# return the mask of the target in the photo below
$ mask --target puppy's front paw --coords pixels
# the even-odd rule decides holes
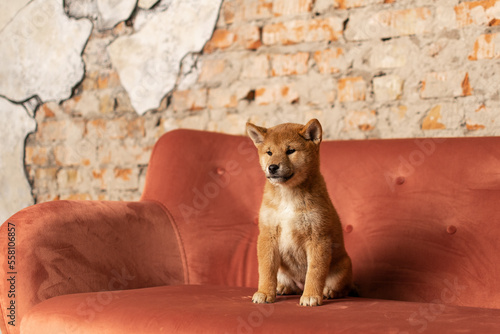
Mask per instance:
[[[300,299],[300,305],[303,306],[318,306],[322,305],[323,297],[318,295],[319,296],[302,295]]]
[[[276,296],[274,295],[272,295],[261,292],[257,291],[259,292],[254,293],[252,300],[254,303],[271,303],[275,302]]]

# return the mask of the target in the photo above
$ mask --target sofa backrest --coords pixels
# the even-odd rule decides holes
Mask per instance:
[[[342,220],[347,250],[352,258],[355,280],[361,296],[366,297],[427,302],[440,305],[446,304],[500,308],[500,209],[500,138],[461,138],[457,139],[421,139],[342,141],[326,141],[321,144],[321,167],[333,202]],[[158,201],[166,207],[175,220],[182,249],[186,284],[220,284],[238,286],[257,286],[256,242],[258,234],[257,218],[265,180],[258,164],[256,151],[249,139],[244,137],[178,129],[163,136],[156,145],[150,162],[143,199]]]
[[[175,221],[184,264],[185,282],[189,284],[219,284],[233,286],[256,286],[258,281],[257,268],[256,243],[258,232],[257,220],[264,182],[257,160],[257,154],[253,144],[248,138],[214,133],[188,130],[176,130],[163,135],[155,145],[148,168],[142,200],[155,200],[163,204]]]

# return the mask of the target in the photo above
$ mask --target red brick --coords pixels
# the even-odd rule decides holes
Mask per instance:
[[[201,70],[200,74],[198,78],[198,82],[207,83],[213,82],[220,81],[222,78],[221,74],[224,74],[226,67],[226,59],[204,59],[202,62]]]
[[[209,89],[209,97],[208,106],[210,109],[229,108],[233,108],[237,107],[238,101],[238,97],[234,92],[229,89],[219,88],[215,89]]]
[[[229,88],[217,88],[209,90],[208,108],[212,109],[231,108],[237,108],[239,100],[243,99],[248,93],[249,89],[241,87],[231,87]]]
[[[330,49],[319,51],[314,52],[314,59],[318,68],[319,72],[323,74],[332,74],[340,72],[345,66],[345,62],[343,49],[339,48],[333,48],[335,49]]]
[[[144,118],[140,117],[138,117],[128,122],[126,130],[127,130],[127,136],[133,138],[142,138],[144,137],[146,133],[145,128],[145,122]]]
[[[97,79],[97,89],[101,89],[112,88],[121,87],[121,83],[117,72],[115,71],[110,71],[108,72],[100,73]]]
[[[345,102],[360,101],[365,100],[366,96],[366,83],[362,77],[349,77],[345,78],[339,79],[337,87],[338,87],[338,98],[340,102]]]
[[[475,131],[485,129],[485,126],[481,124],[473,123],[469,121],[466,121],[466,129],[469,131]]]
[[[396,0],[334,0],[336,3],[336,7],[340,9],[348,9],[353,8],[362,7],[374,4],[388,3],[392,3]]]
[[[82,138],[85,128],[85,122],[80,119],[68,119],[66,120],[53,120],[42,122],[38,124],[38,129],[36,133],[37,139],[46,142],[60,141],[73,140],[77,140]]]
[[[327,41],[335,41],[341,36],[343,29],[343,22],[340,18],[334,17],[330,17],[322,19],[302,20],[287,21],[282,23],[271,24],[264,26],[262,40],[265,45],[272,45],[279,44],[286,45],[304,42]]]
[[[414,34],[423,33],[427,30],[426,24],[431,17],[432,13],[428,8],[423,7],[419,8],[415,8],[383,12],[379,17],[381,23],[399,32],[396,35],[410,35]]]
[[[476,40],[474,46],[473,52],[469,55],[468,60],[494,59],[500,59],[500,50],[497,49],[496,45],[500,37],[498,33],[494,33],[492,34],[484,34],[479,36]]]
[[[376,101],[385,101],[396,100],[400,99],[403,93],[403,89],[404,81],[397,75],[386,75],[373,78],[373,90]]]
[[[284,16],[302,14],[311,12],[313,4],[313,0],[274,0],[273,7],[273,12],[274,16]]]
[[[292,44],[300,42],[300,40],[294,36],[287,38],[286,34],[287,35],[290,28],[283,23],[275,23],[277,24],[272,24],[264,26],[263,31],[262,40],[265,45],[271,45],[280,43],[283,44]]]
[[[60,195],[53,194],[49,193],[46,193],[42,194],[37,194],[34,196],[35,198],[36,203],[42,203],[51,201],[55,201],[60,200]]]
[[[300,52],[295,54],[277,54],[271,55],[271,63],[272,65],[271,70],[272,76],[280,76],[295,75],[306,74],[308,71],[308,67],[309,53],[304,52]]]
[[[55,161],[58,166],[76,166],[84,164],[92,158],[91,154],[95,154],[95,148],[89,147],[82,148],[78,142],[77,144],[73,145],[59,145],[54,147],[54,155]]]
[[[467,108],[466,113],[466,119],[465,126],[468,131],[477,131],[486,129],[490,130],[498,127],[498,123],[500,122],[500,113],[498,107],[488,107],[484,104],[481,104],[475,108]]]
[[[78,169],[74,168],[63,168],[58,171],[57,175],[57,179],[58,189],[77,189],[82,183],[82,177]]]
[[[441,122],[442,118],[441,111],[441,105],[436,105],[430,110],[423,120],[422,125],[422,130],[429,130],[444,129],[447,127],[442,123]]]
[[[36,168],[34,174],[34,186],[38,189],[48,189],[55,188],[56,182],[56,176],[59,168],[55,168],[51,167],[49,168]]]
[[[244,20],[255,20],[264,19],[272,17],[273,0],[244,0],[243,3],[243,14]]]
[[[77,95],[72,98],[65,101],[61,104],[64,113],[73,115],[81,117],[87,117],[90,115],[94,115],[99,114],[100,107],[100,103],[98,95],[96,91],[85,90],[79,95]]]
[[[56,103],[52,102],[48,102],[41,105],[39,111],[35,112],[37,117],[40,112],[43,120],[53,118],[57,116],[62,115],[62,111],[60,107]],[[37,119],[38,121],[38,116]]]
[[[467,96],[472,95],[472,88],[469,81],[469,76],[467,72],[461,71],[452,71],[448,72],[435,72],[427,73],[422,83],[420,94],[422,98],[454,97]]]
[[[172,98],[172,104],[174,111],[197,111],[206,108],[207,104],[207,89],[201,89],[199,90],[194,90],[174,91]]]
[[[496,17],[494,8],[500,0],[484,0],[480,1],[475,1],[463,2],[456,6],[455,7],[456,18],[458,25],[462,27],[470,25],[485,25],[494,26],[500,24],[500,17]]]
[[[97,157],[99,165],[107,165],[119,161],[121,165],[125,165],[129,166],[134,165],[147,165],[152,151],[153,146],[149,145],[145,146],[140,145],[134,142],[119,140],[112,140],[106,142],[97,148]]]
[[[62,195],[58,198],[61,200],[72,200],[81,201],[88,200],[92,200],[94,199],[92,195],[88,193],[78,193],[74,194],[68,194]]]
[[[102,92],[98,94],[99,102],[99,110],[100,114],[112,114],[114,113],[115,101],[114,97],[110,95],[112,94],[107,93],[103,93]]]
[[[81,82],[80,87],[84,90],[93,90],[97,89],[97,80],[99,76],[99,72],[95,71],[86,71],[83,81]]]
[[[124,116],[122,117],[111,119],[102,119],[104,118],[90,120],[87,124],[86,131],[86,136],[90,138],[122,139],[126,137],[142,137],[145,135],[144,120],[140,118],[130,119]]]
[[[386,10],[373,12],[371,11],[358,11],[351,15],[349,21],[347,28],[344,35],[347,40],[353,40],[357,41],[362,40],[386,38],[413,35],[418,35],[430,33],[433,21],[432,11],[428,8],[424,7],[399,10]]]
[[[132,173],[132,170],[130,169],[125,169],[115,168],[114,170],[114,174],[115,178],[121,178],[122,180],[129,181]]]
[[[25,163],[28,165],[33,165],[44,166],[48,164],[49,160],[49,152],[51,152],[51,148],[44,147],[38,146],[26,146],[25,151]]]
[[[468,73],[466,73],[463,80],[462,81],[461,85],[462,89],[462,96],[468,96],[472,95],[472,88],[470,84],[469,77]]]
[[[231,1],[223,1],[223,3],[221,9],[221,14],[224,20],[225,25],[226,24],[231,24],[235,22],[241,21],[243,17],[243,7],[242,0],[233,0]]]
[[[128,189],[138,189],[139,169],[135,168],[120,168],[116,167],[118,168],[114,168],[113,173],[114,180],[112,181],[112,188],[115,189],[125,190]],[[107,172],[108,176],[111,174]],[[111,188],[111,186],[107,187]]]
[[[259,105],[277,104],[284,103],[293,103],[299,101],[299,95],[292,85],[270,85],[257,88],[255,92],[255,103]]]
[[[103,190],[107,189],[106,179],[105,177],[108,170],[103,168],[99,169],[96,169],[92,170],[92,176],[94,180],[93,184],[95,184],[99,189]]]
[[[128,32],[129,33],[131,34],[133,32],[133,28],[128,25],[127,24],[125,21],[123,21],[114,26],[112,30],[113,35],[118,36],[123,35]]]
[[[246,49],[254,50],[259,48],[262,45],[260,33],[260,27],[253,25],[247,25],[243,26],[240,26],[235,29],[235,39],[238,45]]]
[[[234,33],[228,30],[224,29],[216,29],[213,34],[211,40],[209,40],[205,46],[204,51],[206,53],[211,53],[219,49],[226,49],[230,47],[235,41],[236,37]]]
[[[241,78],[247,79],[248,78],[265,78],[269,76],[269,71],[270,67],[268,55],[264,54],[260,55],[252,55],[248,57],[243,60],[243,66],[241,76]]]
[[[113,168],[105,168],[93,169],[91,178],[93,179],[92,186],[101,190],[134,190],[138,188],[139,184],[139,168],[126,168],[117,167]]]
[[[346,116],[344,120],[344,131],[350,131],[357,130],[366,131],[370,131],[374,129],[377,121],[376,114],[375,110],[362,110],[360,111],[349,111]]]

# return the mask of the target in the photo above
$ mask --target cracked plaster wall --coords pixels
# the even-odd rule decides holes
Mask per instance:
[[[109,102],[104,99],[95,103],[95,97],[87,97],[80,109],[76,107],[65,114],[71,114],[48,126],[50,134],[35,134],[26,141],[46,144],[42,153],[25,148],[25,141],[28,134],[34,132],[41,113],[48,118],[57,116],[47,114],[49,107],[59,108],[63,101],[68,101],[75,92],[75,88],[84,78],[85,72],[94,73],[94,69],[110,65],[107,55],[107,49],[114,58],[114,67],[119,71],[109,80],[118,82],[120,77],[127,91],[121,91],[120,103],[130,96],[137,112],[141,113],[159,105],[162,99],[174,86],[182,58],[189,52],[198,52],[210,37],[217,17],[220,1],[85,0],[81,1],[43,0],[4,2],[0,5],[0,110],[0,124],[6,137],[0,151],[0,194],[0,221],[5,221],[9,216],[38,199],[37,187],[50,188],[68,185],[73,192],[78,191],[75,181],[82,178],[66,168],[66,164],[90,164],[92,152],[96,144],[92,139],[84,138],[87,128],[85,121],[74,124],[66,124],[67,119],[83,108],[91,113],[101,113]],[[138,89],[128,83],[129,73],[139,73],[143,71],[150,76],[138,83],[149,85],[148,80],[154,80],[155,87],[145,86],[155,95],[140,98],[145,107],[136,103],[134,92]],[[97,57],[91,60],[87,58],[86,68],[81,55],[92,33],[104,44],[88,46],[89,54],[98,53]],[[137,18],[137,31],[127,28],[123,22],[129,19],[135,11]],[[130,174],[114,167],[113,171],[119,178],[129,180]],[[134,132],[133,124],[124,119],[124,126]],[[56,164],[50,168],[43,168],[46,161]],[[107,129],[98,128],[95,132],[98,136]],[[39,130],[44,131],[48,124],[39,124]],[[176,27],[185,25],[190,29],[180,30]],[[122,33],[121,37],[110,46],[113,39]],[[114,98],[113,107],[119,105],[118,98]],[[150,57],[156,48],[158,57]],[[159,80],[168,84],[156,85]],[[41,163],[42,168],[37,168],[36,163]],[[142,43],[138,48],[134,41]],[[62,140],[62,145],[56,146]],[[121,22],[121,26],[114,29]]]
[[[99,0],[44,0],[45,6],[33,12],[27,11],[29,6],[41,5],[42,0],[0,5],[0,43],[8,43],[10,49],[35,48],[36,59],[17,64],[13,56],[9,64],[0,64],[0,76],[14,77],[13,85],[0,86],[0,94],[25,108],[12,108],[32,115],[38,128],[26,138],[24,163],[35,202],[59,199],[137,200],[140,196],[152,147],[161,134],[176,128],[189,128],[243,134],[245,122],[249,120],[268,127],[284,121],[304,122],[313,117],[321,119],[327,139],[402,138],[448,136],[484,136],[500,134],[500,98],[498,87],[500,1],[360,0],[236,0],[214,1],[145,0],[120,2]],[[46,33],[34,33],[34,40],[20,41],[14,20],[32,20],[41,12],[53,13],[46,8],[53,8],[54,25],[42,28],[63,41],[70,31],[71,41],[58,48],[46,40]],[[8,163],[22,168],[23,162],[10,157]],[[33,130],[27,126],[20,138]],[[55,78],[69,79],[59,85]],[[47,67],[39,66],[46,59]]]

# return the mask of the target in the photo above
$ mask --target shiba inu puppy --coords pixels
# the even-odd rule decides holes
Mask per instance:
[[[269,128],[260,127],[250,123],[246,125],[247,133],[257,147],[261,166],[267,179],[259,215],[258,260],[259,279],[258,290],[251,299],[255,303],[273,303],[277,294],[297,294],[303,291],[299,305],[308,306],[322,305],[323,298],[336,298],[345,297],[352,288],[352,268],[351,261],[344,247],[342,228],[338,215],[329,197],[324,179],[320,172],[319,147],[322,140],[322,128],[318,120],[314,119],[304,125],[288,123]]]

